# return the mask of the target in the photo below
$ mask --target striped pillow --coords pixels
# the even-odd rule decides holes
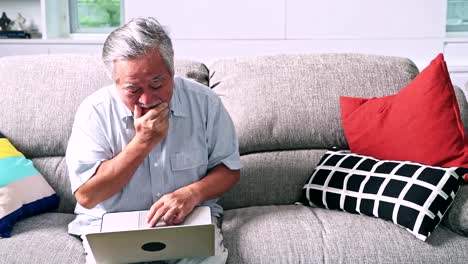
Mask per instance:
[[[11,236],[11,232],[15,223],[19,220],[55,209],[59,206],[59,198],[54,191],[43,177],[35,168],[30,160],[25,158],[24,155],[17,150],[4,135],[0,133],[0,237],[5,238]]]

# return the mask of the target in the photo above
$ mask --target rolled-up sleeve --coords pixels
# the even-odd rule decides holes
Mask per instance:
[[[231,170],[237,170],[241,168],[238,139],[231,117],[218,97],[216,97],[210,105],[208,116],[208,124],[207,129],[209,150],[208,167],[210,169],[222,163]]]
[[[93,105],[83,102],[78,109],[76,113],[71,135],[68,144],[66,154],[66,161],[71,184],[71,188],[73,193],[94,175],[97,169],[103,161],[108,160],[112,158],[112,153],[110,145],[104,131],[104,126],[100,122],[99,116],[95,110]]]

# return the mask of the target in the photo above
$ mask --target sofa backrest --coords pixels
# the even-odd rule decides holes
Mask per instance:
[[[210,85],[221,97],[235,124],[239,138],[241,157],[243,166],[240,183],[223,197],[222,203],[226,209],[256,205],[290,204],[299,200],[301,189],[324,152],[329,148],[348,149],[341,123],[339,100],[340,95],[359,97],[378,97],[396,93],[405,86],[418,74],[418,69],[413,62],[405,58],[356,54],[318,54],[316,55],[284,55],[225,59],[214,62],[210,67]],[[460,100],[463,122],[468,125],[466,100],[459,89],[456,90]]]
[[[11,140],[12,144],[28,158],[32,159],[35,166],[44,176],[61,198],[59,212],[73,212],[76,201],[71,193],[67,169],[64,157],[74,118],[78,106],[84,98],[99,88],[112,83],[106,72],[99,56],[93,55],[63,54],[59,55],[41,55],[0,57],[0,131]],[[175,62],[176,74],[193,78],[208,85],[208,70],[204,64],[186,60],[179,60]]]

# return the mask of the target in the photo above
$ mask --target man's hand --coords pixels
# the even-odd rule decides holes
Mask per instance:
[[[240,174],[240,170],[231,170],[223,164],[219,164],[210,170],[204,178],[198,181],[177,190],[172,193],[165,195],[152,205],[147,215],[146,221],[149,227],[153,227],[161,220],[162,220],[169,225],[182,223],[186,217],[193,209],[197,205],[204,201],[218,197],[233,187],[239,180]]]
[[[146,221],[149,227],[154,227],[159,220],[163,220],[167,225],[179,224],[183,222],[185,218],[193,209],[199,202],[199,200],[193,190],[188,186],[187,186],[170,193],[163,196],[156,202],[152,206],[149,211],[147,215]]]
[[[164,139],[168,133],[169,123],[168,115],[169,111],[168,104],[164,102],[160,104],[154,108],[148,111],[146,114],[142,115],[142,107],[135,105],[134,114],[134,123],[136,134],[135,139],[144,144],[153,147]]]

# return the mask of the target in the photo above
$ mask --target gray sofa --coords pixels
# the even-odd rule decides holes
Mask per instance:
[[[326,149],[333,147],[346,150],[347,146],[340,120],[339,95],[368,97],[381,96],[395,93],[414,78],[419,71],[410,59],[356,54],[319,54],[315,55],[283,55],[247,58],[220,59],[208,67],[198,62],[176,60],[176,72],[206,84],[220,95],[235,124],[240,143],[240,150],[243,166],[240,183],[221,198],[225,210],[223,228],[225,244],[229,251],[228,263],[468,263],[468,185],[463,186],[443,222],[426,242],[417,239],[403,228],[384,220],[342,212],[294,205],[299,200],[302,187]],[[16,224],[11,238],[0,239],[0,263],[84,263],[85,258],[81,242],[67,233],[67,224],[74,218],[73,211],[76,201],[71,193],[64,156],[75,112],[82,99],[104,85],[111,83],[97,55],[64,54],[60,55],[12,56],[0,58],[0,131],[33,162],[61,198],[60,207],[55,211],[28,218]],[[456,88],[463,122],[468,125],[468,106],[461,90]]]

